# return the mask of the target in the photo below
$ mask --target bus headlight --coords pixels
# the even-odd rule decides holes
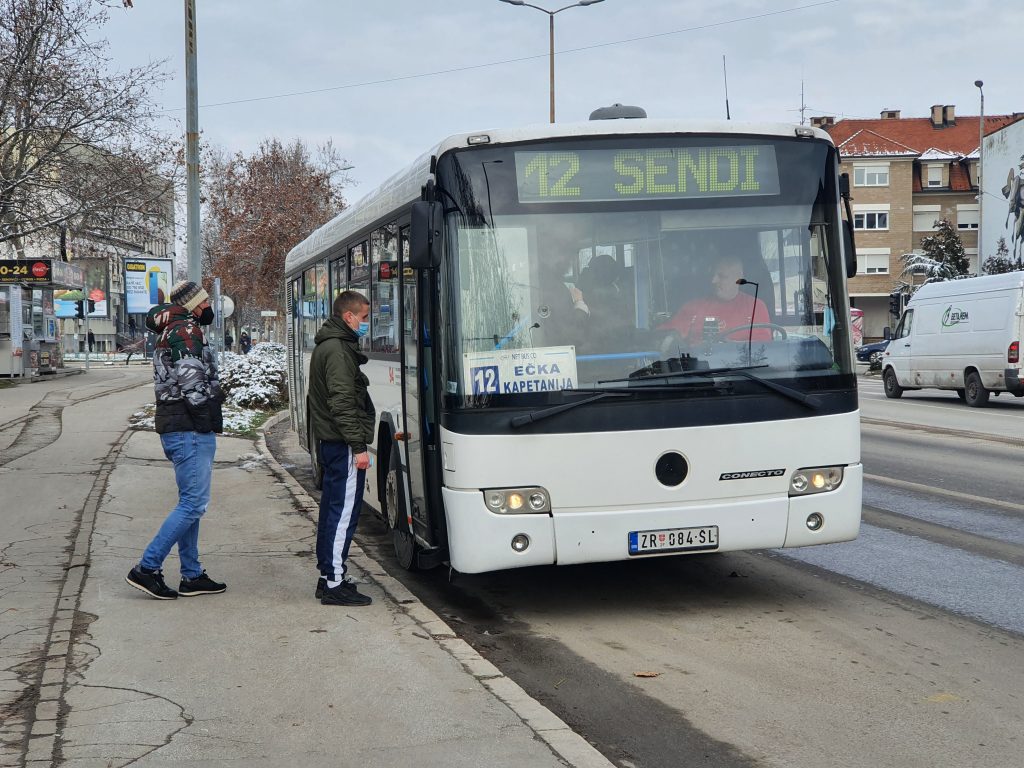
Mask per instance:
[[[791,475],[789,496],[799,496],[832,491],[841,485],[843,478],[843,466],[801,469],[797,470]]]
[[[492,489],[484,491],[485,504],[490,511],[501,514],[549,513],[551,508],[548,492],[544,489],[539,487],[528,487],[526,488]]]

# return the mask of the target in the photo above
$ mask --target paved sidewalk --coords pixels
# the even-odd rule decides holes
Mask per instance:
[[[95,767],[189,765],[304,766],[610,766],[598,752],[453,634],[449,627],[353,545],[353,570],[375,603],[365,608],[322,607],[315,599],[314,503],[268,453],[261,441],[219,438],[212,502],[199,536],[204,568],[230,585],[226,594],[156,602],[126,585],[123,579],[175,500],[174,478],[154,433],[138,432],[127,435],[114,459],[101,466],[72,550],[51,636],[27,764]],[[169,585],[176,586],[179,568],[174,554],[164,567]]]

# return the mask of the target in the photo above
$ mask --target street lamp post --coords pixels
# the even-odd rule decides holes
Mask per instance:
[[[576,7],[584,7],[604,1],[602,0],[581,0],[553,11],[534,5],[523,0],[499,0],[512,5],[530,7],[549,15],[549,54],[550,106],[550,123],[555,123],[555,79],[554,16],[558,13]]]
[[[978,266],[980,274],[984,258],[982,247],[983,231],[983,202],[982,174],[984,150],[984,104],[983,81],[979,79],[973,82],[979,90],[980,100],[979,133],[979,154],[977,178],[978,182],[978,196],[979,216],[977,241],[978,255]]]

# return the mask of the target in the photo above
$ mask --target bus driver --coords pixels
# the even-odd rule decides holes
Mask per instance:
[[[744,272],[741,258],[734,256],[725,256],[719,261],[711,282],[714,293],[712,297],[695,299],[685,303],[672,318],[660,326],[659,330],[675,330],[686,341],[692,344],[700,343],[709,331],[716,339],[722,332],[736,329],[721,340],[747,341],[750,324],[770,323],[770,318],[764,302],[740,290],[739,280],[743,278]],[[770,341],[771,329],[754,327],[750,338],[757,341]]]

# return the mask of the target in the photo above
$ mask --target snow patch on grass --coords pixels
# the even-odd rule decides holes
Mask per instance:
[[[226,398],[223,404],[224,435],[248,436],[256,429],[273,413],[287,403],[286,364],[286,349],[283,345],[264,341],[254,346],[247,355],[225,352],[219,372],[222,387]],[[155,404],[149,404],[129,418],[129,428],[145,430],[155,430]]]
[[[272,414],[260,410],[245,408],[227,402],[223,404],[224,435],[233,436],[248,436],[265,421]],[[129,427],[138,430],[155,430],[155,404],[148,404],[129,418]]]

